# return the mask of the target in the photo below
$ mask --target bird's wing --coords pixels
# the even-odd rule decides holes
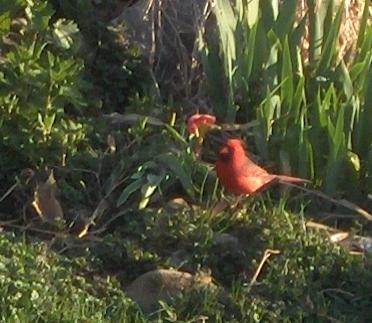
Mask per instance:
[[[260,191],[267,187],[267,185],[271,184],[276,178],[276,176],[270,174],[264,169],[257,165],[252,161],[248,160],[244,164],[240,166],[239,174],[241,174],[240,181],[240,186],[244,188],[244,190],[252,194],[258,191]]]
[[[244,161],[235,166],[236,172],[239,176],[238,184],[239,190],[245,191],[249,194],[256,193],[265,189],[270,185],[274,183],[281,182],[283,183],[288,182],[306,182],[306,180],[299,178],[289,176],[281,175],[276,175],[268,173],[265,169],[256,164],[247,157]]]
[[[248,191],[250,195],[251,194],[264,190],[270,185],[275,182],[276,182],[276,177],[272,175],[268,174],[269,175],[259,176],[250,176],[244,177],[244,181],[242,183],[245,189],[245,191]]]
[[[240,174],[244,174],[245,177],[258,177],[262,176],[269,175],[269,174],[266,170],[254,163],[254,162],[247,158],[245,162],[241,164],[239,171]]]

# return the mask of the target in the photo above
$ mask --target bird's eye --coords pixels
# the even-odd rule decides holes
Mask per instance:
[[[222,147],[224,148],[220,149],[219,153],[218,156],[219,154],[219,159],[226,162],[227,160],[228,162],[231,158],[231,152],[228,147]]]

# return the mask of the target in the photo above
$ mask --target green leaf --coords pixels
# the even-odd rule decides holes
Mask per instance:
[[[327,37],[326,36],[330,30],[332,26],[333,22],[333,19],[335,8],[334,0],[325,0],[327,1],[322,1],[318,3],[318,9],[323,20],[322,27],[323,28],[322,32],[323,38],[322,36],[323,41],[321,45],[323,49],[324,48]]]
[[[249,1],[248,1],[246,10],[247,16],[247,22],[249,27],[252,28],[253,28],[254,25],[256,25],[257,21],[259,18],[259,0],[251,0]]]
[[[64,49],[69,49],[73,46],[74,42],[74,40],[78,34],[79,30],[77,26],[73,21],[69,21],[65,19],[59,19],[54,23],[53,28],[53,36],[55,41],[57,45]]]
[[[119,207],[127,201],[130,196],[131,195],[137,191],[139,191],[145,183],[143,177],[142,177],[138,179],[129,184],[122,192],[119,197],[116,203],[116,207]]]
[[[372,192],[372,145],[369,150],[368,157],[367,156],[366,175],[366,192]]]
[[[344,8],[343,1],[341,4],[327,34],[325,38],[326,39],[322,50],[321,56],[317,70],[317,75],[323,75],[325,71],[327,71],[330,67],[332,60],[335,55],[336,47],[340,28],[342,15]]]
[[[166,178],[167,177],[163,174],[159,175],[151,174],[146,175],[147,183],[141,188],[142,196],[138,206],[138,209],[144,209],[148,204],[152,195],[154,194],[157,188],[159,188],[160,184],[164,178]]]
[[[227,67],[227,71],[232,72],[232,63],[235,61],[236,57],[235,38],[234,33],[236,26],[237,21],[234,14],[233,9],[231,5],[229,0],[216,0],[215,14],[217,18],[217,21],[220,33],[222,48],[226,59]],[[230,74],[229,78],[233,76]]]
[[[289,38],[285,37],[283,48],[282,64],[281,77],[283,84],[281,88],[281,98],[286,106],[287,110],[282,113],[287,114],[292,105],[293,95],[293,70],[290,52],[289,50],[288,39]]]
[[[292,30],[295,19],[296,13],[296,9],[298,1],[296,0],[285,0],[281,5],[276,25],[275,30],[277,34],[281,40],[284,40]]]
[[[355,171],[358,172],[360,171],[361,167],[360,159],[358,155],[350,151],[348,151],[347,154],[349,160]]]
[[[188,144],[184,137],[175,129],[167,124],[164,124],[164,126],[166,130],[173,138],[174,139],[179,142],[185,145],[189,145]]]
[[[154,193],[158,187],[158,185],[153,185],[149,183],[147,183],[141,188],[142,196],[142,197],[139,203],[138,208],[139,210],[146,208],[150,200],[150,198]]]
[[[9,12],[6,12],[0,15],[0,36],[2,36],[9,32],[10,30],[11,23],[10,14]]]
[[[352,66],[349,72],[352,82],[355,82],[361,74],[365,71],[366,67],[367,61],[363,61],[357,63]],[[369,62],[369,59],[368,60]]]
[[[234,77],[236,69],[236,42],[235,35],[238,20],[234,13],[230,0],[216,0],[214,12],[217,20],[217,22],[221,44],[222,55],[224,64],[225,74],[227,79],[229,103],[228,107],[225,112],[225,120],[229,122],[234,121],[236,112],[235,108],[232,104],[234,95],[233,91]]]
[[[292,106],[293,116],[296,121],[300,118],[302,104],[306,106],[305,86],[305,76],[304,78],[303,76],[299,78],[297,85],[296,90],[294,94]]]
[[[314,177],[314,167],[313,150],[312,146],[309,140],[309,138],[305,137],[305,139],[300,143],[298,151],[298,155],[299,173],[302,176],[306,178],[313,179]]]
[[[38,1],[32,2],[34,1],[28,1],[28,5],[25,11],[27,18],[30,20],[32,29],[38,32],[43,32],[47,29],[49,22],[49,21],[54,13],[54,11],[49,3],[45,1]]]
[[[45,127],[42,115],[39,113],[37,115],[37,119],[40,126],[43,128]]]
[[[272,0],[268,1],[260,1],[261,15],[261,19],[263,23],[265,29],[268,30],[272,28],[275,24],[279,11],[279,1],[275,0]]]
[[[356,148],[358,153],[362,158],[363,161],[367,158],[368,152],[371,146],[372,142],[371,128],[372,124],[372,75],[372,63],[367,71],[369,75],[366,80],[364,87],[364,92],[363,105],[361,109],[360,113],[358,117],[359,121],[358,125],[357,134]]]
[[[343,173],[344,160],[339,159],[337,160],[331,160],[327,163],[326,172],[325,183],[324,183],[326,194],[331,194],[335,192],[342,177],[339,175]]]
[[[345,95],[347,100],[350,100],[354,92],[353,86],[348,70],[346,65],[342,59],[340,65],[341,68],[342,78],[341,78],[344,91]]]
[[[359,49],[357,54],[356,61],[361,61],[365,59],[371,52],[372,46],[372,26],[369,26],[366,31],[365,36],[364,34],[364,39]]]
[[[370,0],[365,0],[364,5],[364,7],[362,17],[359,22],[359,28],[358,37],[357,41],[356,48],[361,48],[364,41],[365,36],[367,33],[368,24],[370,5]]]
[[[356,93],[357,94],[361,94],[362,96],[365,89],[365,85],[367,84],[368,78],[370,78],[370,67],[372,63],[372,50],[370,50],[363,61],[354,65],[350,72],[350,76],[353,82],[353,86]]]
[[[202,32],[199,29],[198,38],[199,50],[201,57],[204,73],[206,74],[207,90],[213,106],[214,112],[219,120],[226,120],[226,108],[230,106],[229,96],[226,92],[226,87],[228,82],[222,61],[218,54],[220,50],[216,39],[211,37],[208,41],[208,44],[204,41]]]
[[[316,2],[318,1],[312,0],[308,0],[307,2],[309,9],[309,61],[311,66],[315,65],[319,60],[321,56],[321,43],[323,36],[322,31],[324,31],[322,27],[323,23],[320,12],[316,8]]]
[[[344,117],[345,111],[344,107],[340,107],[338,113],[337,121],[336,124],[336,128],[335,126],[333,137],[331,137],[333,144],[333,149],[331,147],[331,151],[333,150],[333,155],[334,159],[337,159],[341,153],[342,149],[346,151],[345,143],[344,122]]]
[[[191,178],[191,170],[186,166],[184,161],[174,155],[170,153],[166,153],[158,156],[156,158],[160,163],[170,170],[176,178],[178,178],[181,184],[187,193],[193,198],[195,194],[193,184]]]
[[[45,116],[44,121],[45,129],[46,133],[50,134],[52,130],[53,126],[55,122],[56,117],[56,113],[52,113],[51,115],[47,116]]]
[[[104,185],[104,192],[107,194],[111,193],[115,188],[118,183],[123,180],[127,171],[128,166],[126,162],[122,159],[115,165],[115,167],[111,172],[110,176],[109,177],[106,181]]]
[[[280,46],[280,42],[273,30],[271,30],[267,33],[269,48],[270,46],[270,53],[268,61],[266,66],[268,67],[277,63],[278,59],[278,51]]]
[[[248,36],[248,40],[245,53],[244,52],[245,63],[245,67],[246,69],[244,75],[245,79],[249,80],[249,79],[251,75],[255,54],[256,35],[257,31],[257,24],[255,24],[251,30],[249,32]]]

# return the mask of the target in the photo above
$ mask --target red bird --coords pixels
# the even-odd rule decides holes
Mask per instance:
[[[238,195],[245,195],[252,194],[266,187],[270,184],[275,182],[286,183],[299,183],[308,182],[307,180],[295,177],[280,175],[269,174],[266,170],[262,168],[249,159],[245,152],[245,149],[240,139],[227,139],[220,147],[218,151],[218,158],[215,164],[216,173],[221,183],[228,192]]]

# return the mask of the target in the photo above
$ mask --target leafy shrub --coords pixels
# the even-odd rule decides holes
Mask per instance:
[[[126,36],[125,27],[119,22],[110,22],[121,13],[123,2],[114,0],[99,2],[91,0],[78,1],[72,0],[53,0],[52,3],[57,12],[56,15],[70,19],[76,22],[84,39],[84,46],[78,55],[84,59],[85,65],[84,77],[92,83],[94,91],[90,91],[90,95],[94,98],[93,103],[101,107],[103,112],[107,113],[115,111],[123,112],[125,107],[133,96],[143,93],[143,89],[147,84],[150,78],[146,70],[146,64],[143,64],[140,58],[139,48],[132,44]]]
[[[1,35],[3,40],[7,40],[11,43],[3,53],[2,62],[0,66],[0,82],[1,86],[0,97],[0,135],[2,139],[0,146],[2,153],[0,164],[2,170],[9,173],[27,166],[39,166],[45,162],[60,164],[65,159],[66,155],[75,153],[80,145],[84,144],[86,128],[87,126],[79,117],[82,108],[86,108],[82,92],[87,87],[82,77],[83,62],[73,56],[79,41],[79,31],[73,22],[61,19],[51,24],[53,10],[47,1],[30,2],[26,1],[20,1],[9,4],[10,8],[3,8],[3,14],[9,18],[2,25]],[[67,114],[66,107],[75,113]]]
[[[130,98],[140,92],[145,82],[137,50],[126,41],[121,27],[107,26],[107,21],[96,19],[96,10],[89,1],[72,2],[66,1],[40,1],[36,2],[18,1],[1,7],[2,24],[0,31],[2,52],[0,58],[0,135],[2,139],[0,143],[0,167],[5,188],[17,172],[27,167],[37,168],[46,165],[65,165],[69,157],[88,150],[88,148],[102,143],[100,132],[105,132],[106,124],[98,119],[94,121],[95,132],[92,134],[92,121],[104,112],[123,111]]]

